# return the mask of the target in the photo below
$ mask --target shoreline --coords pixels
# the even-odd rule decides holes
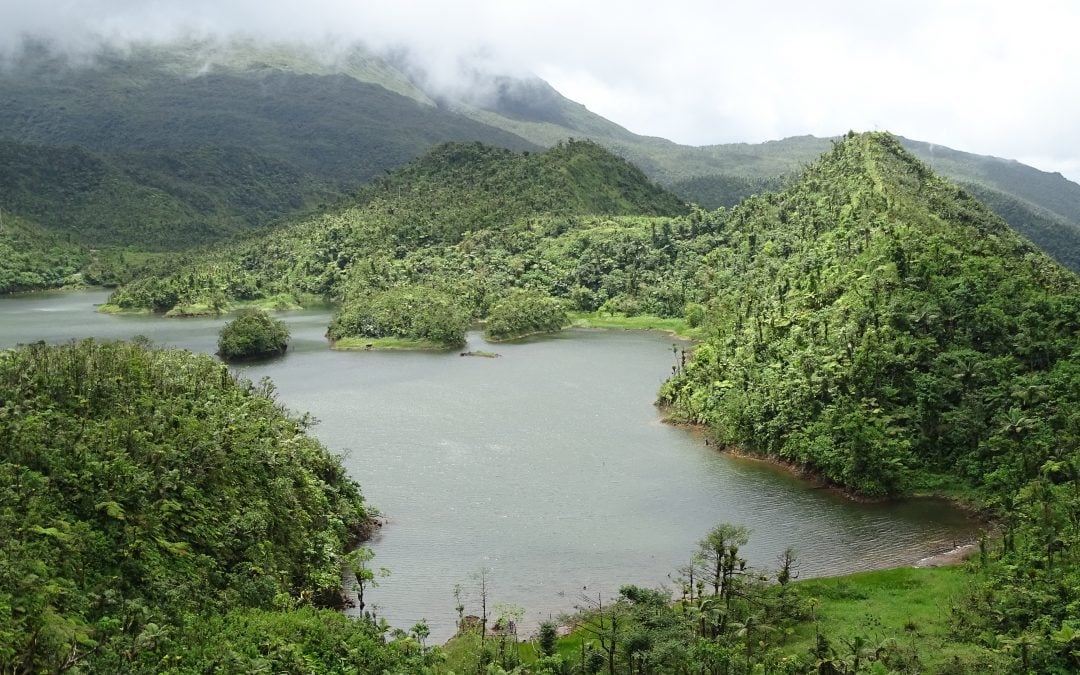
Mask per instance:
[[[844,486],[831,482],[810,467],[792,462],[779,457],[765,456],[749,452],[739,447],[721,443],[712,436],[704,425],[675,419],[671,416],[669,408],[657,402],[656,406],[661,414],[661,422],[666,425],[682,428],[700,436],[705,440],[705,445],[722,453],[739,459],[767,465],[780,470],[796,478],[814,484],[814,489],[827,490],[852,502],[867,504],[883,504],[908,499],[938,499],[947,501],[956,507],[986,522],[990,522],[989,514],[977,504],[954,495],[936,492],[917,492],[888,496],[876,497],[859,494]]]

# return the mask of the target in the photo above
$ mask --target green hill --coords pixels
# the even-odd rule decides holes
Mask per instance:
[[[696,147],[680,145],[664,139],[636,135],[565,98],[541,80],[497,78],[487,86],[496,93],[476,104],[459,104],[454,108],[475,119],[507,130],[543,146],[571,137],[590,138],[640,166],[648,175],[685,199],[707,208],[731,207],[749,196],[775,190],[800,175],[803,168],[829,149],[830,139],[801,136],[757,144],[737,143]],[[1064,264],[1080,272],[1080,185],[1055,174],[1041,171],[1015,161],[961,152],[939,145],[900,138],[904,146],[941,175],[971,188],[976,197],[1017,230]]]
[[[497,289],[512,285],[511,278],[528,271],[502,257],[533,250],[537,242],[610,216],[659,217],[686,213],[686,207],[674,196],[648,181],[639,170],[593,143],[580,141],[557,146],[543,153],[520,154],[479,144],[445,144],[359,192],[355,206],[326,212],[262,238],[224,249],[166,278],[146,278],[118,290],[111,301],[122,308],[152,308],[162,312],[177,306],[205,308],[285,294],[298,298],[311,294],[335,298],[346,296],[346,289],[381,289],[408,282],[438,287],[467,303],[470,314],[481,312]]]
[[[406,163],[442,141],[476,141],[517,150],[536,150],[572,138],[592,139],[630,161],[684,199],[712,209],[782,186],[829,147],[829,140],[805,136],[757,144],[740,143],[698,147],[637,135],[569,100],[540,79],[476,75],[472,91],[451,97],[425,84],[425,76],[403,65],[409,59],[389,58],[358,47],[328,55],[302,46],[237,40],[135,46],[129,52],[102,52],[87,63],[76,64],[34,45],[0,66],[0,137],[60,162],[65,176],[84,186],[100,180],[102,163],[110,178],[76,204],[62,201],[67,195],[46,180],[40,192],[20,186],[19,207],[4,206],[46,226],[68,231],[75,226],[82,241],[95,246],[119,243],[159,249],[183,248],[257,230],[283,217],[333,203],[345,192]],[[976,196],[1034,242],[1075,270],[1080,263],[1080,185],[1017,163],[905,140],[906,146],[946,176],[971,187]],[[13,171],[35,170],[22,156],[5,160]],[[70,173],[79,165],[88,169],[85,177]]]
[[[677,418],[704,424],[720,442],[808,469],[834,483],[875,496],[929,491],[968,495],[997,514],[1002,540],[995,552],[984,538],[980,566],[985,575],[977,590],[953,604],[952,630],[957,638],[989,647],[1026,639],[1016,667],[1043,672],[1069,671],[1077,665],[1076,607],[1080,599],[1080,530],[1076,518],[1080,479],[1080,279],[1048,258],[958,187],[939,178],[886,134],[847,137],[784,192],[752,199],[729,214],[723,245],[707,257],[712,274],[705,343],[663,388],[660,396]]]
[[[86,250],[32,223],[11,214],[0,212],[0,294],[29,290],[58,287],[75,281],[77,273],[87,263],[89,256]]]
[[[237,148],[208,148],[167,153],[107,157],[78,146],[42,146],[0,141],[0,185],[4,185],[3,206],[79,243],[95,247],[135,247],[146,250],[165,250],[183,248],[226,238],[256,229],[282,214],[301,209],[320,192],[313,182],[285,167]]]
[[[351,66],[287,68],[283,64],[304,64],[299,51],[255,50],[246,44],[224,51],[221,67],[208,67],[206,46],[184,45],[172,48],[145,48],[126,55],[103,53],[91,64],[74,64],[43,49],[30,49],[0,68],[0,191],[1,207],[91,246],[128,246],[159,250],[187,248],[262,229],[279,219],[335,201],[353,188],[413,159],[437,143],[453,140],[481,140],[519,150],[536,148],[519,137],[438,108],[390,76],[391,70],[355,54]],[[360,72],[379,83],[357,80]],[[394,85],[411,96],[386,88]]]
[[[111,673],[299,671],[344,672],[344,660],[360,671],[416,672],[408,654],[386,647],[383,632],[370,621],[352,621],[339,613],[314,608],[340,605],[345,549],[356,541],[369,516],[355,482],[346,475],[338,459],[305,433],[306,420],[290,418],[272,398],[270,388],[237,381],[223,365],[206,356],[136,344],[86,342],[61,346],[33,345],[0,352],[0,537],[0,666],[6,672],[84,672]]]
[[[846,139],[787,190],[748,201],[729,215],[726,245],[709,256],[715,274],[709,338],[684,372],[666,387],[664,396],[678,414],[709,425],[724,441],[815,469],[833,481],[872,493],[910,492],[937,474],[957,475],[970,485],[1025,479],[1063,448],[1047,444],[1018,475],[1006,477],[994,459],[1013,439],[998,434],[1012,414],[1027,414],[1038,402],[1024,398],[1032,386],[1062,405],[1074,397],[1058,368],[1073,368],[1080,332],[1080,279],[1048,259],[963,191],[935,176],[890,136],[873,134]],[[1039,411],[1047,415],[1039,431],[1051,435],[1056,412]],[[1029,456],[1036,443],[1026,435]]]

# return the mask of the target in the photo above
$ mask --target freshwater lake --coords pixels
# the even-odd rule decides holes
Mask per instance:
[[[473,332],[465,349],[497,352],[500,358],[461,357],[458,353],[332,352],[324,339],[329,309],[281,313],[293,336],[288,353],[273,360],[236,368],[245,379],[272,378],[282,403],[319,419],[312,433],[339,455],[387,523],[369,544],[377,554],[373,564],[391,571],[367,597],[394,626],[405,628],[426,617],[436,641],[451,636],[456,618],[453,587],[461,583],[467,613],[480,614],[473,576],[488,569],[489,603],[522,606],[525,627],[572,609],[583,593],[614,595],[621,584],[660,585],[689,560],[698,540],[717,522],[749,526],[752,538],[742,552],[753,567],[770,568],[787,545],[798,549],[802,578],[911,563],[969,538],[979,525],[968,514],[936,499],[862,505],[798,479],[769,464],[720,454],[692,431],[663,424],[653,402],[674,361],[670,336],[647,332],[568,330],[553,337],[491,346]],[[167,319],[154,316],[107,316],[94,311],[108,297],[105,291],[62,291],[0,298],[0,348],[41,340],[58,343],[80,338],[127,339],[143,334],[159,344],[212,353],[224,318]]]

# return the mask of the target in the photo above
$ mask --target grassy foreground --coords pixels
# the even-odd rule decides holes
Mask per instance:
[[[791,654],[807,654],[815,646],[818,634],[824,635],[838,654],[849,654],[858,648],[874,650],[887,640],[904,641],[917,653],[920,671],[939,672],[951,668],[956,672],[994,672],[995,653],[985,648],[957,640],[950,636],[950,618],[954,604],[961,601],[979,577],[967,565],[931,568],[903,567],[800,581],[794,585],[804,597],[813,598],[814,618],[798,626],[786,651]]]
[[[781,655],[806,656],[813,653],[822,635],[836,658],[853,663],[857,652],[864,658],[890,642],[901,643],[911,660],[908,666],[912,672],[1005,672],[1000,655],[987,648],[957,640],[950,632],[950,619],[954,604],[961,602],[979,579],[979,573],[969,565],[930,568],[903,567],[793,582],[792,587],[812,606],[811,617],[797,625],[787,637],[782,639]],[[443,648],[444,659],[437,672],[460,673],[475,669],[480,648],[479,633],[469,632],[451,639]],[[577,665],[584,647],[596,642],[591,634],[578,630],[559,638],[555,652],[565,661]],[[537,663],[539,651],[533,635],[530,641],[516,644],[517,656],[526,667]],[[500,638],[488,636],[488,644],[500,645]],[[510,652],[516,646],[504,643],[501,649]]]

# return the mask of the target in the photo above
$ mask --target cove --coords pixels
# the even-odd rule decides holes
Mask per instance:
[[[475,332],[464,349],[498,352],[500,358],[467,358],[454,353],[333,352],[323,338],[330,312],[316,309],[280,315],[293,332],[292,346],[285,356],[236,369],[252,380],[271,377],[285,406],[318,418],[313,434],[342,457],[369,501],[383,511],[387,524],[371,543],[376,564],[392,571],[368,597],[393,625],[406,628],[422,617],[430,621],[433,640],[449,638],[455,622],[453,586],[462,584],[467,613],[480,613],[470,577],[483,567],[490,571],[490,605],[506,603],[524,607],[527,625],[571,609],[583,591],[613,595],[620,584],[658,585],[688,560],[698,538],[722,520],[748,526],[753,532],[744,553],[753,566],[768,568],[787,545],[798,548],[803,578],[908,563],[968,538],[978,525],[965,513],[933,499],[862,505],[813,486],[769,465],[717,453],[692,432],[663,424],[652,402],[673,361],[671,337],[652,333],[574,330],[521,343],[488,345]],[[150,316],[105,316],[93,311],[106,292],[75,291],[0,298],[0,347],[35,341],[60,342],[85,337],[127,339],[142,334],[161,344],[212,353],[223,318],[167,319]]]

